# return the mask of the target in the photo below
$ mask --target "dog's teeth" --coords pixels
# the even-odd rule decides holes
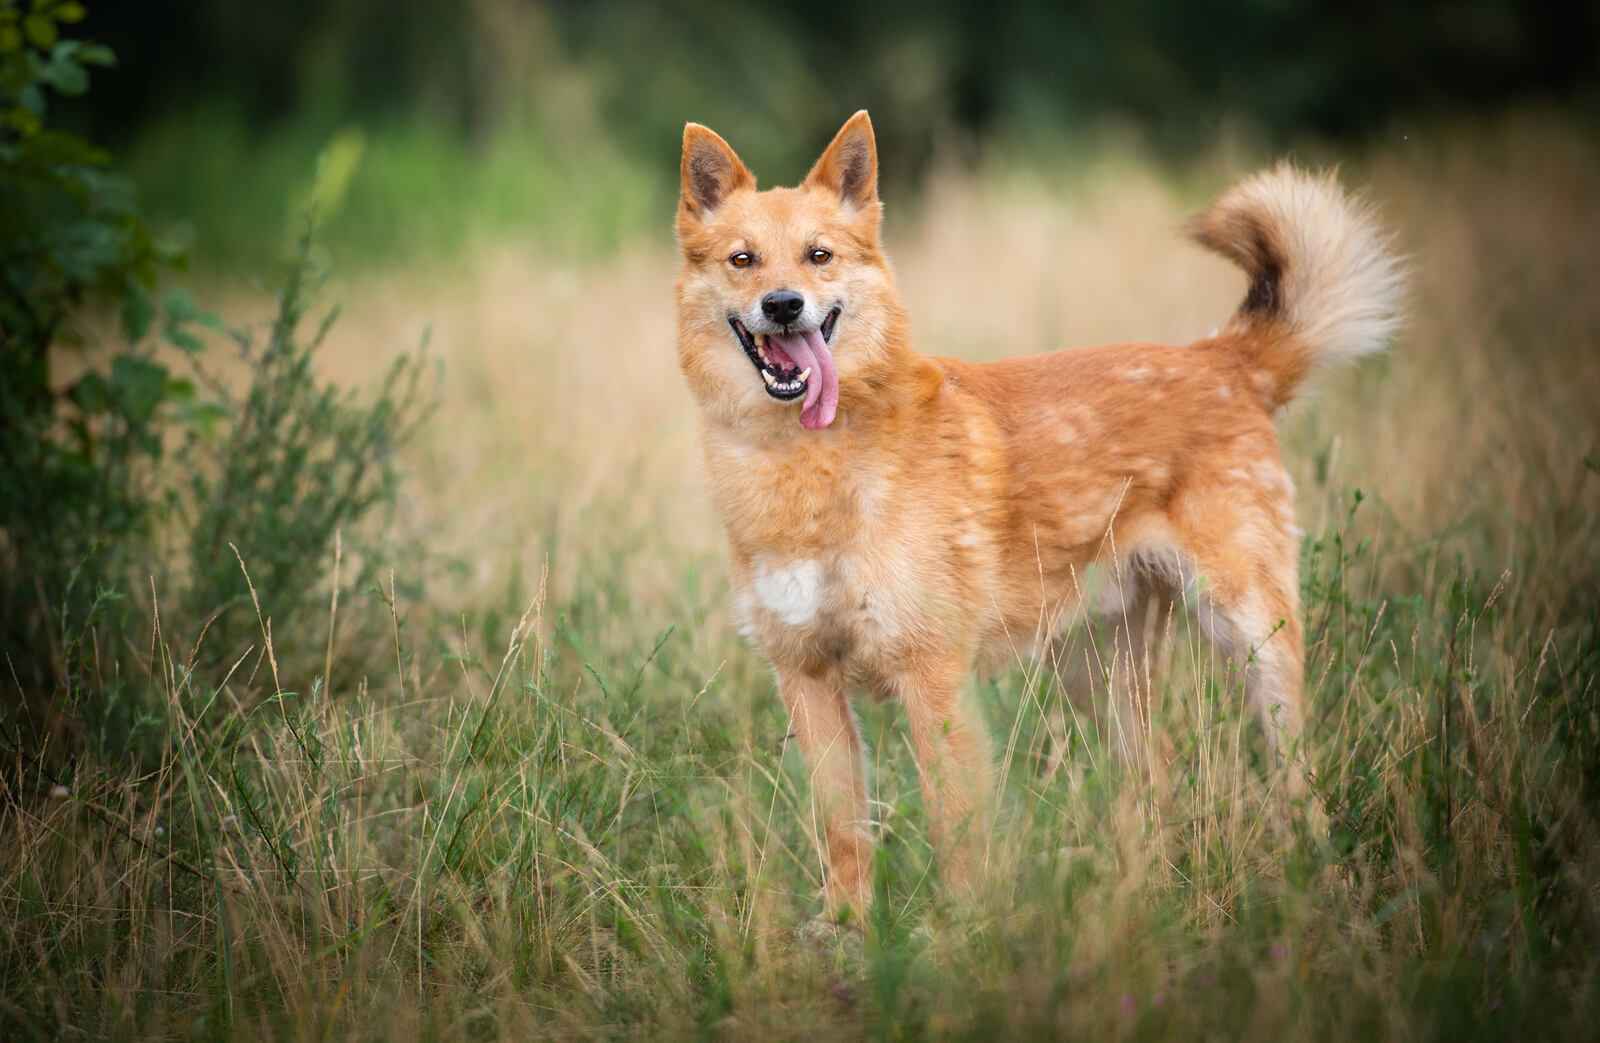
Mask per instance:
[[[806,367],[795,379],[794,383],[804,383],[812,372],[812,367]]]
[[[769,387],[774,387],[777,383],[776,378],[768,371],[763,368],[760,372],[764,380]]]

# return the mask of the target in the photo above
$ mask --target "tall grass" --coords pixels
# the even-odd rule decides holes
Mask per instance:
[[[691,409],[673,368],[670,256],[651,243],[581,263],[485,249],[465,272],[401,271],[357,281],[319,362],[336,379],[369,372],[429,324],[452,379],[402,506],[407,525],[462,563],[453,603],[416,604],[388,577],[366,603],[385,614],[387,666],[353,677],[328,666],[326,626],[276,632],[260,603],[256,649],[230,675],[195,668],[199,621],[164,616],[127,641],[148,652],[142,678],[170,709],[169,741],[154,773],[133,779],[116,763],[78,760],[69,778],[7,773],[0,853],[0,1019],[8,1038],[113,1037],[359,1038],[1044,1036],[1454,1039],[1585,1035],[1600,1008],[1600,598],[1595,567],[1600,313],[1590,280],[1600,175],[1593,147],[1534,117],[1382,151],[1350,167],[1396,227],[1416,273],[1411,326],[1391,358],[1334,379],[1284,423],[1303,524],[1312,756],[1333,823],[1328,841],[1270,827],[1258,737],[1243,715],[1238,680],[1179,619],[1153,742],[1166,768],[1158,788],[1122,776],[1101,733],[1094,670],[1034,660],[977,680],[1005,781],[987,888],[971,906],[950,904],[939,887],[905,736],[894,707],[864,706],[880,844],[873,911],[862,932],[818,941],[796,932],[819,908],[806,779],[765,665],[731,635],[718,525],[700,488]],[[1234,305],[1238,276],[1176,240],[1179,220],[1199,200],[1120,158],[1064,183],[1047,172],[944,176],[931,186],[923,221],[895,225],[895,256],[923,350],[980,357],[1116,338],[1184,339],[1205,332]],[[1195,181],[1239,172],[1224,160]]]

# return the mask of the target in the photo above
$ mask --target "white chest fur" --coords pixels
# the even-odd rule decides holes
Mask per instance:
[[[912,629],[923,599],[915,582],[917,570],[906,555],[854,549],[831,554],[825,559],[758,556],[735,593],[735,610],[741,632],[772,650],[782,646],[831,648],[846,659],[859,663],[891,652]]]
[[[757,604],[782,623],[791,626],[806,626],[816,619],[823,602],[823,568],[817,560],[809,559],[774,562],[763,559],[757,561],[749,592]]]

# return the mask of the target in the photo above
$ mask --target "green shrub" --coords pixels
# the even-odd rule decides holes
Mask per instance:
[[[182,619],[207,621],[204,646],[210,657],[235,658],[263,637],[253,603],[269,606],[280,633],[310,610],[325,612],[330,594],[317,583],[342,532],[351,534],[348,571],[340,582],[345,591],[371,588],[377,579],[377,558],[356,531],[363,519],[393,505],[399,474],[394,451],[411,436],[431,408],[419,356],[400,356],[380,381],[370,402],[317,379],[312,363],[337,314],[328,312],[308,338],[301,331],[315,286],[308,235],[279,295],[278,312],[260,346],[245,331],[230,331],[252,375],[248,389],[235,399],[222,386],[222,423],[214,430],[192,427],[185,432],[189,460],[201,463],[184,470],[174,494],[184,529]]]
[[[312,357],[334,320],[331,312],[308,338],[301,330],[314,286],[308,234],[284,283],[276,316],[263,342],[197,308],[183,290],[154,295],[158,272],[176,258],[154,242],[128,184],[111,172],[105,151],[48,125],[50,94],[81,95],[89,88],[88,67],[113,64],[109,50],[60,36],[85,14],[80,4],[34,0],[24,13],[14,0],[0,2],[0,603],[0,651],[6,676],[7,731],[21,749],[39,749],[46,735],[64,731],[103,749],[138,753],[169,719],[155,692],[125,679],[150,673],[121,666],[141,653],[137,632],[150,633],[159,608],[174,607],[206,633],[208,653],[239,655],[239,634],[259,632],[255,613],[236,610],[249,599],[244,562],[281,621],[308,606],[335,539],[345,532],[351,551],[343,586],[370,585],[375,559],[362,540],[363,521],[392,503],[398,475],[395,452],[428,410],[421,369],[411,357],[398,361],[367,402],[316,379]],[[208,375],[206,330],[236,345],[246,371],[242,394]],[[100,343],[78,320],[87,306],[117,305],[122,333],[117,344]],[[83,375],[65,383],[59,376],[74,349]]]
[[[86,297],[95,294],[120,298],[130,342],[139,343],[152,322],[150,290],[162,257],[138,212],[129,185],[110,171],[106,154],[80,138],[48,126],[52,95],[81,96],[89,87],[89,67],[112,65],[113,55],[103,48],[61,38],[61,28],[83,18],[83,8],[73,3],[32,3],[25,14],[13,0],[0,0],[0,635],[14,684],[33,694],[65,676],[71,652],[62,645],[61,617],[83,619],[98,605],[120,549],[145,532],[149,521],[146,465],[160,455],[159,416],[166,404],[189,390],[143,350],[121,352],[107,368],[62,389],[52,382],[52,363],[80,338],[71,321]]]

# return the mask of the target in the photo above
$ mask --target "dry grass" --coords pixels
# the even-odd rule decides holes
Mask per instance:
[[[431,326],[447,389],[404,500],[404,525],[463,569],[435,583],[437,603],[393,605],[388,668],[322,688],[323,634],[274,635],[275,662],[248,662],[228,684],[184,670],[192,620],[164,623],[150,675],[177,726],[166,761],[150,779],[84,763],[63,799],[37,778],[5,805],[0,863],[1,1019],[9,1037],[283,1038],[1045,1035],[1422,1038],[1582,1032],[1597,1014],[1600,929],[1597,517],[1600,437],[1599,155],[1562,127],[1529,117],[1381,151],[1346,168],[1394,225],[1415,271],[1412,323],[1392,358],[1335,378],[1285,422],[1307,541],[1305,577],[1316,763],[1336,824],[1330,845],[1272,832],[1262,820],[1265,781],[1232,677],[1182,628],[1159,730],[1170,777],[1160,793],[1119,777],[1094,726],[1039,662],[981,687],[1005,766],[1007,827],[995,837],[993,887],[972,910],[940,899],[905,743],[892,709],[867,710],[883,848],[876,910],[862,938],[819,946],[795,940],[821,881],[805,827],[806,785],[763,665],[730,635],[718,525],[701,486],[692,412],[672,355],[671,253],[648,243],[597,264],[564,265],[511,243],[454,268],[350,281],[324,365],[357,382]],[[1117,339],[1183,340],[1210,330],[1242,292],[1237,274],[1179,241],[1176,228],[1203,196],[1174,189],[1124,154],[1060,184],[1044,173],[940,177],[917,218],[891,213],[898,269],[924,351],[979,357]]]

